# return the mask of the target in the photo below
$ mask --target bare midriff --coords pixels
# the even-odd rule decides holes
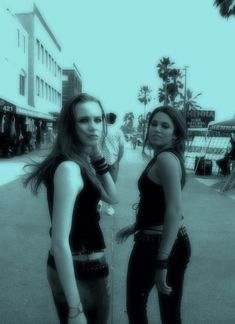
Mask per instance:
[[[99,251],[101,252],[94,252],[87,254],[73,254],[73,260],[82,261],[90,261],[97,260],[101,258],[105,255],[103,251]]]
[[[153,226],[143,229],[142,232],[148,234],[154,234],[152,235],[159,233],[161,234],[163,230],[163,225],[159,225],[157,226]],[[184,224],[183,220],[181,220],[179,226],[179,228],[183,226]]]
[[[105,256],[105,254],[103,250],[95,252],[87,253],[74,252],[72,255],[73,260],[82,261],[90,261],[97,260]],[[50,253],[53,255],[52,251],[50,249]]]

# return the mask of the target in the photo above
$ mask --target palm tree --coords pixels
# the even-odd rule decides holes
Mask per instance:
[[[124,133],[129,133],[133,132],[134,115],[133,112],[128,112],[130,113],[126,113],[123,118],[124,122],[125,123],[121,126],[121,130],[122,129]]]
[[[214,3],[215,6],[219,7],[219,10],[222,17],[229,18],[231,16],[235,16],[235,0],[215,0]]]
[[[145,136],[146,120],[146,106],[151,100],[150,94],[152,91],[149,87],[145,85],[146,86],[142,86],[139,91],[138,98],[139,101],[144,104],[144,108],[143,123],[143,140]]]
[[[193,95],[193,92],[189,89],[187,89],[186,94],[186,98],[184,98],[184,95],[180,94],[180,96],[181,100],[176,103],[175,102],[175,107],[180,108],[181,108],[185,109],[184,114],[185,112],[185,116],[187,116],[187,112],[191,110],[195,110],[202,109],[198,104],[196,100],[202,93],[199,93],[195,95]],[[185,103],[185,108],[184,106]]]
[[[182,76],[180,69],[173,68],[174,62],[171,62],[169,58],[168,57],[164,57],[159,61],[161,62],[157,65],[157,69],[159,77],[163,80],[163,87],[159,89],[158,96],[160,104],[162,102],[164,102],[164,106],[169,104],[174,105],[174,104],[176,97],[180,94],[179,89],[183,89],[183,85],[180,80]]]

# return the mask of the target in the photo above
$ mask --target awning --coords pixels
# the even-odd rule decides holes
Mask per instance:
[[[52,116],[52,115],[37,111],[38,110],[28,109],[30,108],[25,108],[17,106],[16,107],[16,114],[18,114],[30,117],[44,119],[44,120],[55,121],[55,117]]]
[[[213,131],[230,132],[235,132],[235,118],[234,118],[232,119],[231,119],[219,122],[220,123],[216,123],[209,126],[209,130]]]

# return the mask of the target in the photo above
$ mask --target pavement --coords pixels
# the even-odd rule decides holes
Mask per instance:
[[[44,189],[36,197],[32,196],[29,189],[24,189],[22,185],[23,166],[28,163],[29,159],[36,160],[43,158],[47,151],[39,151],[28,155],[5,160],[0,159],[0,258],[1,262],[0,281],[0,303],[1,307],[0,324],[58,324],[46,277],[45,266],[49,244],[49,219]],[[188,173],[186,186],[183,192],[183,201],[185,221],[191,241],[192,255],[186,274],[182,306],[182,318],[184,324],[235,324],[235,273],[235,202],[233,198],[233,191],[221,195],[218,190],[222,179],[213,178],[195,177],[192,173]],[[120,203],[115,206],[116,212],[114,216],[109,216],[102,212],[101,223],[104,233],[107,249],[107,257],[111,267],[110,284],[112,295],[112,305],[110,315],[110,324],[128,324],[125,308],[125,284],[128,259],[134,239],[130,238],[122,245],[116,245],[114,238],[115,234],[120,228],[133,222],[135,215],[131,205],[139,200],[136,185],[138,177],[145,164],[141,156],[140,147],[133,151],[128,145],[121,163],[119,178],[117,184],[119,195]],[[156,292],[152,290],[148,304],[149,324],[160,323]],[[210,180],[219,181],[212,185]]]

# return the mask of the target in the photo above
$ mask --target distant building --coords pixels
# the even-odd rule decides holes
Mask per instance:
[[[7,9],[0,11],[1,31],[0,36],[1,49],[0,54],[0,96],[0,120],[1,122],[4,114],[15,114],[18,106],[23,107],[28,106],[28,37],[29,39],[28,33],[18,20],[16,16]]]
[[[62,104],[64,105],[65,102],[73,96],[82,92],[82,85],[81,76],[79,71],[75,64],[73,64],[73,68],[67,69],[63,69],[62,84]]]
[[[28,85],[29,92],[28,101],[29,105],[35,108],[34,110],[41,114],[50,118],[50,113],[59,112],[62,104],[62,70],[60,60],[61,62],[61,47],[47,24],[36,6],[34,4],[32,12],[17,14],[17,16],[29,34],[29,47],[28,64],[29,68]]]
[[[0,11],[0,17],[2,33],[0,35],[1,48],[0,55],[0,152],[0,156],[11,155],[9,152],[15,150],[15,154],[24,152],[26,150],[22,146],[27,146],[30,138],[29,131],[33,136],[38,146],[45,141],[48,131],[52,129],[54,119],[53,115],[58,114],[62,105],[62,88],[61,47],[36,6],[34,4],[32,11],[27,13],[14,14],[7,8]]]

